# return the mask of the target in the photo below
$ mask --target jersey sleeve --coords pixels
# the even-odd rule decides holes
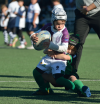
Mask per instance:
[[[52,42],[50,42],[49,48],[56,51],[61,52],[66,52],[68,47],[69,38],[69,34],[67,28],[66,28],[61,32],[63,33],[61,45],[57,45]]]
[[[41,9],[38,3],[35,5],[35,8],[34,13],[36,13],[40,14]]]
[[[21,12],[22,12],[22,16],[24,16],[25,18],[26,12],[25,7],[22,7]]]
[[[94,0],[94,3],[96,7],[99,7],[100,5],[100,0]]]
[[[11,13],[11,5],[9,3],[8,8],[8,12]]]

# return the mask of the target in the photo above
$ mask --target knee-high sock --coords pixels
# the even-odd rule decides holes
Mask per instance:
[[[14,43],[13,42],[13,40],[10,36],[10,44]]]
[[[64,78],[65,77],[61,77],[57,79],[56,82],[56,83],[60,85],[68,88],[74,91],[75,87],[74,83],[73,82],[69,80]]]
[[[21,38],[19,38],[21,46],[22,45],[24,45],[24,40],[21,40]]]
[[[74,83],[77,90],[78,91],[82,91],[82,87],[85,85],[79,80],[76,80],[72,83]]]
[[[8,43],[8,35],[7,30],[4,30],[3,35],[4,33],[4,42]]]
[[[48,90],[45,83],[43,78],[41,74],[42,73],[39,73],[35,68],[33,71],[33,75],[35,79],[35,80],[37,83],[41,91],[46,92]]]
[[[14,32],[9,32],[10,39],[11,38],[13,39],[18,35],[14,34],[12,33]]]

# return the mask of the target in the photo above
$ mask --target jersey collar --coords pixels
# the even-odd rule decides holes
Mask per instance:
[[[54,26],[51,26],[51,31],[55,33],[56,32],[58,32],[55,28],[54,30]],[[61,32],[67,27],[63,26],[65,27],[61,30],[59,32]]]

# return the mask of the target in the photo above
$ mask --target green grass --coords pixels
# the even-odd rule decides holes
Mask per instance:
[[[82,56],[79,67],[78,73],[80,77],[80,80],[83,80],[84,85],[88,85],[91,90],[92,96],[89,98],[81,98],[77,96],[77,94],[70,92],[65,91],[64,88],[59,88],[61,87],[56,88],[52,86],[53,91],[54,89],[55,95],[41,96],[32,96],[31,94],[38,89],[36,82],[31,82],[35,80],[34,79],[32,75],[32,72],[40,60],[44,55],[42,52],[43,51],[30,50],[24,49],[20,50],[15,48],[10,48],[4,45],[3,42],[3,36],[1,31],[0,33],[0,104],[48,104],[73,104],[100,104],[100,41],[97,36],[96,34],[89,34],[84,45],[83,53]],[[24,34],[29,44],[28,43],[28,47],[30,45],[30,41],[28,36],[27,36],[25,32]],[[19,43],[19,41],[17,44],[18,47]]]

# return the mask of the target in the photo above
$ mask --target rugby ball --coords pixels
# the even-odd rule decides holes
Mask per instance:
[[[39,32],[37,36],[38,38],[38,40],[35,44],[33,43],[34,48],[37,50],[43,50],[44,49],[43,44],[45,42],[49,42],[51,40],[51,36],[50,32],[46,30],[43,30]]]

